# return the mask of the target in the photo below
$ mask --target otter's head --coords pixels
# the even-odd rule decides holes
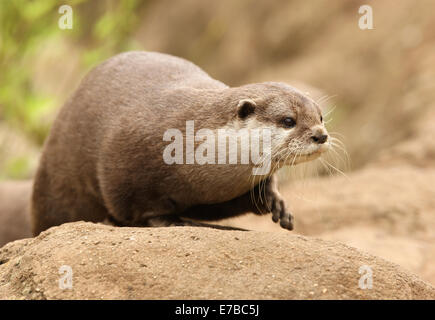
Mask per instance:
[[[329,149],[330,145],[329,136],[324,124],[320,107],[310,98],[288,85],[283,83],[261,83],[242,87],[244,95],[248,94],[250,97],[239,99],[237,110],[239,120],[243,122],[245,127],[256,128],[268,128],[271,132],[271,141],[272,161],[279,166],[288,165],[292,165],[318,158],[321,154]]]

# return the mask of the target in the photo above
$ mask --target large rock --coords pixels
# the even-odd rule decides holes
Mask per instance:
[[[204,228],[175,227],[171,228],[120,228],[88,223],[78,222],[52,228],[33,239],[26,239],[10,243],[0,249],[0,298],[5,299],[216,299],[374,299],[435,299],[435,288],[394,264],[342,244],[286,233],[227,231]],[[72,289],[59,289],[59,279],[65,275],[59,274],[59,269],[63,264],[72,268]],[[359,288],[361,266],[370,266],[373,274],[372,290]]]

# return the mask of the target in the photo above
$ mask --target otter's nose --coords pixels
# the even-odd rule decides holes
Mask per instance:
[[[311,137],[314,142],[320,144],[322,144],[326,142],[328,138],[328,135],[323,134],[321,135],[314,135]]]

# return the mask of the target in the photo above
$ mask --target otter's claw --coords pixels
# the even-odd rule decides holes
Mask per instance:
[[[293,227],[294,219],[290,212],[289,213],[286,209],[285,203],[278,195],[275,200],[272,209],[272,219],[275,223],[279,221],[280,221],[280,226],[285,229],[292,230],[293,230]]]
[[[265,205],[267,212],[272,212],[272,219],[276,224],[279,220],[281,227],[289,230],[293,230],[294,219],[290,212],[286,210],[286,206],[285,203],[277,189],[276,183],[275,181],[271,181],[266,184],[265,197]]]

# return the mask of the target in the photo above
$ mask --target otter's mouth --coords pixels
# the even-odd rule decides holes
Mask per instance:
[[[274,159],[274,163],[275,161],[280,166],[292,166],[300,163],[312,161],[320,157],[324,153],[329,150],[330,146],[329,144],[323,144],[317,147],[317,146],[313,148],[312,146],[306,148],[305,152],[290,152],[285,156],[278,159]]]
[[[294,154],[288,155],[284,162],[283,163],[283,159],[279,160],[275,161],[281,165],[279,166],[291,166],[304,162],[312,161],[320,156],[322,152],[318,150],[303,154]]]
[[[317,159],[323,152],[319,150],[317,150],[309,153],[297,156],[294,164],[299,164],[299,163],[311,161]]]
[[[325,145],[320,146],[320,147],[313,150],[310,150],[306,152],[301,154],[301,153],[297,154],[297,153],[292,156],[290,156],[288,161],[287,161],[286,165],[295,165],[300,163],[312,161],[318,158],[325,152],[329,149],[329,146]]]

